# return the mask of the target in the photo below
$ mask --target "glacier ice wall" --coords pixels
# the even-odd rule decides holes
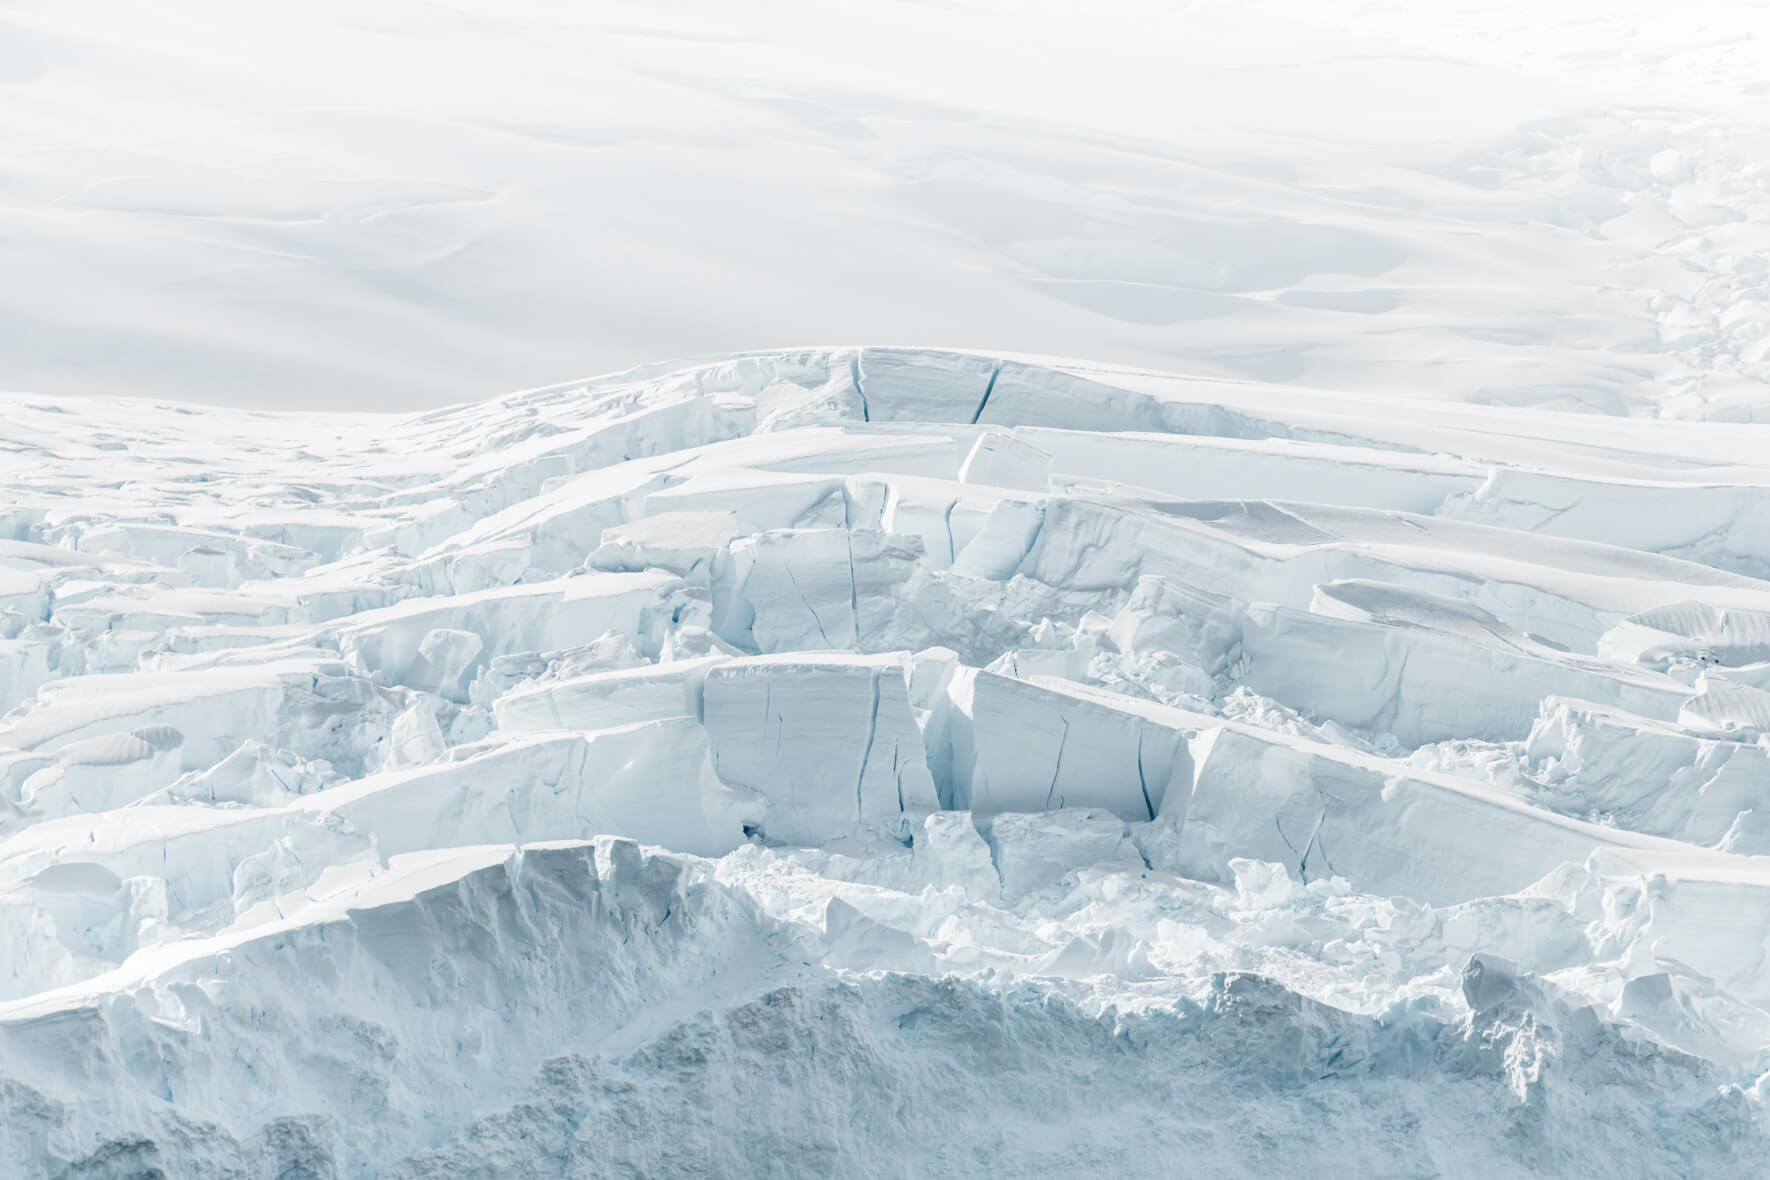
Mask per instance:
[[[413,417],[317,417],[7,397],[0,408],[0,1158],[17,1177],[1238,1174],[1745,1174],[1763,1157],[1770,1027],[1770,430],[1451,407],[1015,357],[865,347],[753,354],[579,382]]]

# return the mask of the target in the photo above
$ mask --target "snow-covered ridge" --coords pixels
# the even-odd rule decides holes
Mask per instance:
[[[638,371],[411,417],[307,417],[102,401],[0,400],[0,1156],[31,1176],[834,1174],[1175,1174],[1178,1157],[1215,1173],[1269,1174],[1311,1151],[1344,1174],[1737,1173],[1762,1157],[1770,979],[1770,429],[1436,405],[1015,357],[865,347],[758,354]]]

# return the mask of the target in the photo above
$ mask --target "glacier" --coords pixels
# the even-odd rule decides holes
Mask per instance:
[[[422,413],[325,415],[12,394],[0,407],[0,1161],[19,1178],[799,1175],[1751,1175],[1770,1149],[1770,428],[1453,404],[1023,355],[831,346],[668,363]]]

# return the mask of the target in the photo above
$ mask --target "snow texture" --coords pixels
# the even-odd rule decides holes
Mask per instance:
[[[752,354],[573,383],[411,417],[203,412],[125,401],[0,398],[0,1160],[16,1178],[727,1175],[1751,1175],[1770,1151],[1770,582],[1770,428],[1582,418],[1466,405],[1418,417],[1403,401],[1012,356],[869,347]]]
[[[1737,421],[1770,421],[1770,42],[1760,0],[973,0],[274,0],[5,0],[0,28],[0,390],[190,399],[257,408],[421,408],[654,360],[823,341],[886,341],[1083,356],[1210,376],[1473,403]],[[863,368],[872,422],[950,416],[947,397],[985,398],[987,358],[893,394],[893,362]],[[1558,512],[1579,495],[1560,484],[1522,499]],[[188,563],[224,576],[221,552]]]

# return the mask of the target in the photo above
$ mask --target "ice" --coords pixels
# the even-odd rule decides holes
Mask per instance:
[[[1048,491],[1052,459],[1051,455],[1012,435],[991,430],[979,435],[959,472],[959,482],[1023,490],[1042,493]]]
[[[704,681],[712,666],[720,661],[715,657],[651,664],[555,680],[519,681],[517,687],[501,695],[491,707],[499,729],[513,732],[553,729],[587,729],[678,717],[701,718]]]
[[[704,717],[715,771],[724,782],[750,789],[769,800],[769,837],[799,844],[826,843],[846,829],[862,824],[896,834],[939,805],[925,758],[922,735],[911,712],[902,663],[897,657],[770,657],[721,663],[709,669],[704,684]]]
[[[708,582],[716,555],[741,534],[735,512],[660,512],[637,521],[603,529],[599,546],[589,559],[595,568],[612,570],[660,568],[704,585]]]
[[[1177,779],[1183,797],[1191,776],[1190,750],[1180,729],[1162,724],[1157,711],[1130,700],[1100,701],[1057,682],[1033,683],[989,672],[964,669],[949,682],[950,709],[959,715],[949,722],[950,785],[946,794],[953,807],[985,815],[1003,811],[1048,811],[1068,806],[1101,808],[1128,820],[1153,820]]]
[[[1260,602],[1249,607],[1241,633],[1244,682],[1252,688],[1301,710],[1375,733],[1391,734],[1408,747],[1457,736],[1500,741],[1525,737],[1544,693],[1595,699],[1648,717],[1675,718],[1690,694],[1687,686],[1645,670],[1606,666],[1561,653],[1521,636],[1510,636],[1462,610],[1412,619],[1401,611],[1376,618],[1342,618],[1325,612],[1363,613],[1332,593],[1344,583],[1321,587],[1323,612],[1302,612]],[[1421,606],[1421,595],[1390,592],[1390,602]]]
[[[0,865],[0,1157],[21,1177],[737,1173],[773,1159],[783,1174],[1172,1174],[1179,1159],[1216,1174],[1751,1174],[1762,1154],[1770,1067],[1770,594],[1763,427],[1565,416],[1464,403],[1422,416],[1398,398],[979,352],[832,346],[656,366],[423,414],[342,419],[4,396],[0,410],[30,459],[0,462]]]
[[[868,421],[975,422],[986,404],[1001,363],[994,357],[946,354],[932,367],[921,350],[862,348],[855,362],[855,380],[866,401]]]
[[[152,726],[131,731],[113,731],[63,747],[52,763],[24,778],[18,789],[21,804],[44,815],[106,810],[141,797],[177,778],[181,767],[182,732],[170,726]]]

